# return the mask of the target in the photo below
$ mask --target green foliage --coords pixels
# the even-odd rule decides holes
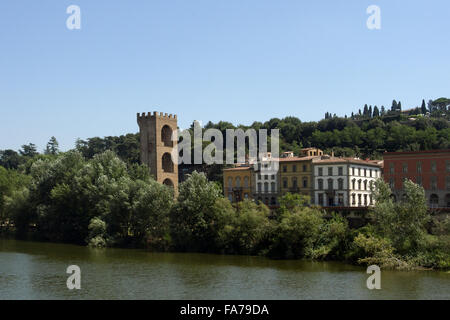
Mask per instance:
[[[377,265],[381,268],[406,269],[411,267],[404,261],[398,258],[394,253],[395,249],[391,245],[388,239],[382,238],[372,235],[367,235],[359,233],[354,240],[354,246],[355,254],[358,258],[358,263],[368,265]]]
[[[407,179],[404,184],[406,197],[400,201],[394,202],[390,197],[391,192],[387,184],[383,180],[379,179],[375,184],[376,191],[375,196],[376,204],[372,212],[374,223],[377,229],[378,234],[391,240],[393,246],[399,253],[414,252],[419,250],[426,234],[426,226],[430,218],[427,208],[424,191],[424,189]]]
[[[231,216],[231,218],[222,230],[221,235],[221,239],[225,238],[224,242],[228,252],[243,254],[257,254],[261,248],[260,246],[263,241],[269,237],[272,226],[268,218],[270,212],[267,206],[261,203],[259,204],[249,201],[245,201],[238,204],[237,209]]]
[[[33,162],[30,168],[30,183],[28,187],[12,194],[8,205],[18,233],[26,233],[29,225],[35,225],[37,232],[43,239],[99,246],[125,244],[141,245],[151,239],[151,245],[160,245],[161,240],[168,232],[168,216],[173,200],[173,194],[171,190],[149,178],[144,172],[145,168],[129,167],[111,151],[104,152],[87,161],[79,152],[71,151],[57,156],[41,158]]]
[[[186,250],[189,248],[194,251],[209,251],[214,250],[214,244],[208,241],[213,237],[213,231],[215,227],[215,218],[217,214],[215,205],[217,200],[223,196],[220,187],[215,183],[209,182],[204,174],[194,171],[179,187],[178,201],[174,206],[170,215],[171,233],[175,248],[179,250]]]

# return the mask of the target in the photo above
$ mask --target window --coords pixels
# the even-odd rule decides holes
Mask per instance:
[[[307,188],[308,184],[308,182],[307,178],[303,178],[303,188]]]
[[[353,192],[352,197],[352,205],[356,205],[356,196]]]
[[[343,167],[338,167],[338,175],[342,176],[343,174]]]
[[[271,179],[274,180],[275,179],[275,175],[271,175]]]
[[[364,194],[364,205],[367,206],[368,205],[367,200],[367,194]]]
[[[339,193],[338,196],[338,204],[339,206],[343,206],[344,204],[344,195],[341,193]]]
[[[286,173],[287,171],[287,166],[285,165],[283,165],[283,172]]]
[[[361,183],[362,183],[361,179],[359,180],[358,181],[358,190],[361,190],[361,185],[362,187]]]
[[[302,168],[303,172],[306,172],[307,170],[307,165],[303,165]]]
[[[372,172],[373,172],[371,168],[369,171],[369,177],[372,177],[373,176]]]
[[[370,205],[373,205],[373,196],[371,193],[369,197],[370,197]]]
[[[389,163],[389,170],[390,174],[394,174],[395,172],[394,163]]]
[[[344,182],[342,178],[341,178],[339,179],[338,180],[338,188],[339,190],[343,190],[344,189],[343,182]]]
[[[361,174],[361,169],[359,168],[357,168],[357,175],[360,176]]]
[[[416,167],[417,165],[417,173],[422,173],[422,163],[421,162],[417,162]]]
[[[328,179],[328,189],[331,190],[333,189],[333,179]]]
[[[356,179],[353,179],[352,182],[352,189],[355,190],[356,188],[355,182],[356,184]]]
[[[436,172],[436,161],[431,161],[431,170],[433,173]]]
[[[244,177],[244,187],[247,188],[249,187],[249,178],[248,177]]]
[[[297,170],[297,169],[296,165],[293,165],[292,170],[294,172],[298,171]]]
[[[240,185],[241,179],[242,178],[238,177],[236,179],[236,187],[239,188],[240,188]]]
[[[287,178],[284,178],[283,181],[283,188],[288,188],[288,182]]]
[[[436,176],[432,176],[431,179],[431,190],[436,190],[437,188],[437,178]]]
[[[417,176],[416,180],[416,184],[420,186],[422,186],[422,176]]]
[[[358,194],[358,206],[361,206],[362,204],[362,195],[360,194]]]
[[[333,169],[334,168],[330,167],[328,169],[328,175],[331,176],[333,175]]]
[[[408,173],[408,164],[407,163],[403,163],[402,165],[402,169],[403,173]]]
[[[163,172],[173,173],[174,171],[174,166],[173,162],[171,158],[171,154],[167,152],[163,154],[162,159],[162,168]]]
[[[296,189],[298,185],[297,184],[297,179],[295,176],[292,180],[292,184],[294,189]]]
[[[393,177],[392,179],[391,177],[389,181],[389,185],[392,191],[393,188],[394,190],[395,185]]]
[[[231,203],[233,200],[232,195],[230,192],[228,195],[228,199]]]
[[[261,180],[261,174],[258,174],[258,179]]]
[[[321,176],[323,175],[323,168],[318,168],[318,175]]]
[[[430,195],[430,207],[435,208],[439,206],[439,199],[438,195],[434,194]]]
[[[262,192],[262,184],[260,181],[258,184],[258,192]]]
[[[446,189],[449,190],[450,190],[450,176],[446,176]]]
[[[264,175],[264,180],[268,180],[268,175]]]
[[[228,188],[231,189],[232,187],[232,179],[233,181],[232,177],[229,177],[228,180]]]
[[[271,185],[271,190],[274,194],[276,191],[276,186],[275,182],[272,182]]]
[[[323,202],[324,198],[322,193],[321,192],[318,196],[318,203],[319,205],[323,205]]]
[[[323,180],[322,179],[318,179],[318,188],[319,190],[323,190]]]
[[[264,184],[264,192],[267,193],[269,192],[269,184],[270,183],[266,182]]]
[[[272,197],[271,200],[271,205],[276,205],[276,201],[275,197]]]
[[[366,178],[367,174],[367,169],[364,169],[364,175]]]
[[[364,180],[364,190],[367,190],[367,180]]]

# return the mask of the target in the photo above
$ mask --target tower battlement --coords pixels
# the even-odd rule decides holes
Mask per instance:
[[[161,112],[153,111],[153,114],[152,112],[144,113],[146,112],[141,113],[137,113],[137,118],[138,120],[143,119],[157,118],[162,119],[176,120],[177,119],[177,115],[175,114],[170,114]]]

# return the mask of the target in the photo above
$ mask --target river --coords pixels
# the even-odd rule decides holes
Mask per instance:
[[[336,262],[316,262],[292,260],[272,260],[260,257],[173,253],[153,253],[142,250],[124,249],[96,249],[71,245],[11,240],[0,240],[0,299],[218,299],[222,300],[235,299],[412,299],[450,299],[450,273],[430,271],[405,272],[401,271],[381,271],[381,290],[369,290],[366,286],[367,275],[365,268]],[[81,270],[81,290],[68,290],[66,284],[69,275],[65,271],[69,265],[78,265]]]

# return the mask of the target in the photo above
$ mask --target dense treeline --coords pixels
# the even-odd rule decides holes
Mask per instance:
[[[383,108],[364,106],[363,110],[349,117],[339,117],[326,112],[325,119],[319,121],[303,122],[295,117],[288,117],[281,119],[273,118],[263,123],[255,122],[249,126],[240,125],[236,126],[231,123],[222,121],[216,123],[208,122],[203,129],[216,128],[223,132],[225,138],[225,129],[280,129],[280,151],[293,151],[297,154],[302,147],[318,147],[330,154],[332,150],[336,156],[357,156],[363,158],[381,158],[383,151],[411,151],[431,149],[450,149],[450,99],[441,98],[434,101],[430,100],[427,105],[422,100],[422,106],[414,108],[408,111],[402,110],[401,103],[394,100],[391,107],[388,111]],[[85,140],[77,139],[74,149],[78,151],[86,158],[91,159],[97,154],[110,150],[117,154],[125,163],[134,164],[139,163],[139,134],[129,134],[117,137],[91,138]],[[0,150],[0,165],[6,168],[16,169],[38,154],[35,144],[24,145],[18,152],[11,150]],[[221,181],[222,165],[216,166],[198,166],[194,169],[207,173],[209,180]],[[58,154],[58,144],[53,136],[45,149],[44,154]],[[194,166],[185,166],[181,169],[192,170]]]
[[[66,242],[97,247],[113,246],[142,247],[162,251],[166,250],[234,254],[263,255],[274,258],[299,258],[329,260],[343,260],[357,263],[370,264],[374,263],[386,268],[450,268],[450,219],[439,221],[431,217],[427,209],[423,189],[411,182],[406,183],[406,197],[404,202],[392,203],[389,187],[382,180],[378,181],[375,197],[378,202],[372,213],[373,221],[361,229],[350,229],[345,218],[337,213],[328,216],[319,207],[308,207],[308,199],[300,195],[287,194],[280,199],[280,208],[272,213],[264,204],[246,201],[233,205],[223,196],[219,184],[208,180],[204,174],[194,172],[180,185],[178,198],[174,199],[172,189],[156,182],[149,175],[146,167],[135,164],[127,164],[111,151],[95,155],[92,159],[86,159],[78,150],[64,153],[35,156],[25,169],[29,171],[0,168],[0,225],[2,231],[14,232],[20,237],[31,235],[41,240]]]

